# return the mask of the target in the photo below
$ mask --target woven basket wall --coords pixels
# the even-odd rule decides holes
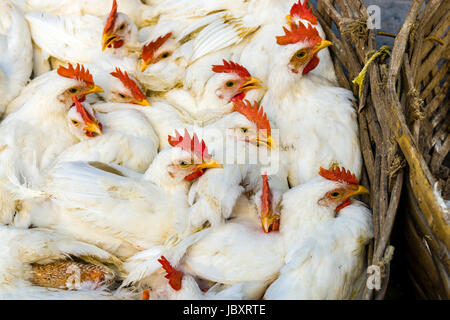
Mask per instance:
[[[449,40],[450,2],[443,0],[438,1],[413,1],[413,6],[407,21],[409,32],[403,56],[402,77],[402,94],[400,99],[411,135],[415,160],[416,167],[409,166],[409,173],[405,178],[405,216],[404,231],[408,264],[408,274],[415,288],[418,297],[426,299],[450,299],[450,282],[449,278],[450,264],[449,256],[450,238],[450,219],[448,211],[438,204],[439,200],[435,192],[440,193],[443,199],[450,199],[449,163],[448,154],[450,147],[449,125],[450,125],[448,88],[449,84],[448,64],[449,50]]]

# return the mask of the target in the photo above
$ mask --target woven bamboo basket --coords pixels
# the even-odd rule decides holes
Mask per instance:
[[[403,108],[407,125],[410,131],[405,139],[405,148],[410,144],[408,175],[405,175],[405,189],[403,223],[408,273],[418,298],[427,299],[450,299],[450,282],[449,278],[450,264],[449,256],[450,238],[450,217],[448,211],[442,203],[443,199],[450,199],[450,182],[449,178],[450,166],[448,155],[450,145],[449,126],[450,122],[448,89],[449,85],[448,69],[449,41],[450,2],[445,0],[425,1],[414,0],[408,17],[402,31],[402,48],[398,52],[398,58],[403,60],[401,74],[402,90],[399,101],[399,107]]]
[[[404,161],[395,139],[394,125],[385,118],[391,113],[390,99],[387,93],[390,77],[392,66],[388,65],[388,48],[377,48],[376,41],[376,30],[368,28],[369,13],[361,0],[318,0],[316,9],[313,9],[326,33],[327,39],[333,42],[331,51],[339,84],[353,92],[356,100],[355,107],[358,111],[358,118],[360,130],[360,140],[364,163],[362,183],[371,190],[371,196],[362,199],[372,208],[374,227],[374,239],[367,249],[367,265],[378,267],[381,283],[379,287],[366,286],[363,295],[363,299],[383,299],[389,282],[390,264],[394,250],[389,241],[399,203],[403,185],[404,168]]]

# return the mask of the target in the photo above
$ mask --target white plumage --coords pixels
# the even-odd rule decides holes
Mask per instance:
[[[32,69],[32,48],[29,30],[26,22],[21,11],[14,6],[10,1],[6,0],[0,3],[0,95],[2,98],[0,104],[0,113],[3,113],[8,103],[16,97],[27,83],[31,75]]]
[[[100,162],[108,164],[117,164],[141,173],[145,172],[157,154],[159,145],[159,140],[152,127],[147,120],[142,114],[134,110],[126,109],[103,114],[97,112],[96,117],[102,125],[103,134],[92,138],[86,137],[82,132],[80,138],[82,141],[66,149],[59,155],[55,161],[56,163],[68,161],[85,161]],[[71,122],[71,126],[75,129],[75,125]]]
[[[280,226],[280,232],[285,250],[285,263],[278,278],[268,289],[265,295],[265,299],[344,299],[357,298],[360,288],[354,288],[355,283],[365,276],[364,262],[365,254],[365,246],[373,236],[373,229],[370,211],[362,203],[355,202],[336,213],[336,207],[346,199],[345,192],[340,188],[348,188],[345,183],[327,180],[321,177],[316,177],[309,182],[292,189],[283,195]],[[332,199],[330,195],[335,190],[340,190],[342,198]]]
[[[0,246],[1,250],[0,269],[0,297],[3,299],[118,299],[110,292],[101,288],[97,290],[86,288],[80,291],[69,291],[40,287],[32,284],[33,275],[32,264],[38,264],[42,265],[51,263],[57,261],[70,259],[70,257],[85,258],[89,260],[96,260],[100,263],[120,264],[119,260],[107,252],[88,244],[74,240],[69,237],[58,234],[50,230],[40,229],[22,229],[0,225]]]
[[[93,64],[106,71],[117,66],[134,73],[136,68],[137,58],[135,51],[140,49],[137,28],[127,15],[117,11],[117,5],[113,6],[111,12],[102,19],[97,16],[73,14],[64,16],[42,11],[30,11],[25,16],[28,23],[33,41],[38,49],[37,63],[45,65],[50,57],[49,63],[51,68],[56,68],[60,63],[75,62],[86,64]],[[35,67],[35,71],[42,69],[45,71],[45,67]],[[52,37],[47,36],[52,33]]]
[[[319,39],[314,35],[307,35],[306,40],[275,47],[278,58],[271,61],[270,74],[267,84],[268,90],[262,101],[269,118],[280,131],[281,150],[287,163],[290,186],[295,186],[306,182],[315,176],[321,166],[327,168],[334,163],[345,167],[353,172],[359,177],[361,172],[362,160],[359,145],[357,116],[352,101],[353,97],[350,91],[334,86],[326,78],[305,72],[310,69],[316,58],[317,50],[330,44]],[[319,44],[315,47],[311,47],[312,36]],[[305,54],[300,58],[296,56]]]
[[[0,179],[2,179],[2,194],[1,207],[2,223],[9,223],[14,210],[14,200],[7,190],[3,190],[3,184],[8,182],[6,176],[15,176],[31,186],[39,182],[56,157],[66,148],[80,140],[72,133],[67,122],[67,115],[69,108],[73,103],[69,90],[76,90],[75,94],[80,97],[98,89],[93,83],[61,76],[54,71],[45,74],[35,79],[25,88],[23,93],[12,102],[20,105],[16,111],[8,115],[0,124],[0,160],[3,164],[0,170]]]

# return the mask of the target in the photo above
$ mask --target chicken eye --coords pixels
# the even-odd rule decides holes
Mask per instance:
[[[230,88],[234,86],[234,82],[232,81],[227,81],[226,84],[226,86]]]
[[[161,54],[161,58],[164,59],[170,56],[170,53],[169,52],[165,52]]]
[[[119,93],[119,96],[122,98],[126,98],[126,95],[125,95],[121,93]]]
[[[125,24],[122,24],[119,28],[119,30],[123,30],[125,28]]]
[[[180,166],[185,167],[189,166],[191,164],[189,162],[185,161],[180,161],[179,164]]]
[[[301,59],[305,58],[306,54],[306,52],[304,51],[299,51],[298,53],[297,51],[296,57]]]
[[[79,90],[76,88],[72,88],[68,90],[70,91],[69,92],[74,94],[75,93]]]
[[[335,191],[330,194],[330,195],[332,198],[336,198],[340,197],[341,193],[337,191]]]
[[[243,133],[247,133],[248,131],[248,129],[246,128],[241,128],[241,132]]]
[[[79,122],[75,120],[72,120],[72,124],[76,126],[78,126]]]

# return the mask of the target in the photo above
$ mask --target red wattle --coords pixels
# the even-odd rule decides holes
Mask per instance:
[[[187,181],[191,181],[203,175],[204,173],[204,171],[200,169],[201,170],[196,171],[193,173],[189,175],[184,178]]]
[[[338,214],[340,210],[341,210],[347,206],[349,206],[351,203],[350,199],[349,199],[343,203],[336,208],[336,215]]]
[[[309,73],[311,71],[315,69],[318,65],[320,61],[320,59],[315,55],[307,65],[304,69],[303,71],[303,75],[305,75]]]
[[[245,92],[241,92],[243,93],[238,94],[231,99],[232,102],[235,102],[239,100],[244,100],[245,96],[246,96]]]
[[[118,41],[114,41],[112,44],[108,45],[108,48],[111,48],[112,47],[116,49],[122,47],[124,45],[124,41],[122,40],[116,40]]]

